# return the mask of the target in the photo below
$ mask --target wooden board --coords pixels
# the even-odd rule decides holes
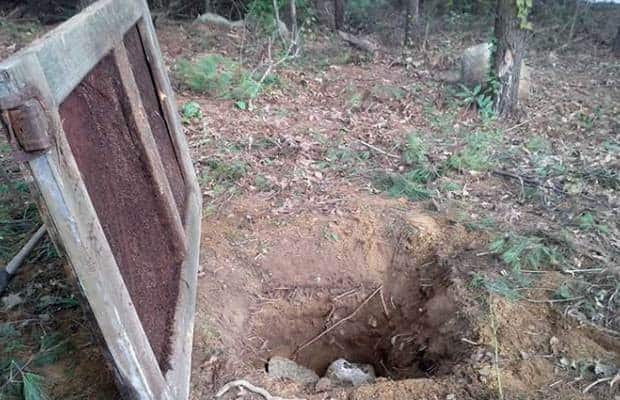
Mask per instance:
[[[100,0],[32,45],[0,64],[0,110],[16,155],[32,176],[40,207],[57,246],[63,250],[74,272],[91,314],[102,337],[123,397],[129,399],[188,399],[201,213],[201,196],[149,13],[146,0]]]

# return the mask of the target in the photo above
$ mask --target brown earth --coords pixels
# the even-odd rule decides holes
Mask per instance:
[[[301,61],[278,68],[281,85],[270,89],[255,101],[253,112],[235,110],[234,101],[196,94],[177,86],[179,106],[192,99],[202,105],[204,120],[188,124],[188,138],[204,193],[205,211],[193,358],[192,399],[210,399],[227,381],[243,378],[280,396],[317,400],[486,399],[617,399],[618,389],[603,383],[594,386],[596,365],[619,365],[618,318],[614,297],[618,242],[618,191],[601,184],[603,178],[591,178],[597,169],[618,170],[618,154],[604,149],[617,143],[619,91],[617,62],[600,42],[585,35],[572,46],[536,49],[530,53],[533,89],[519,120],[484,124],[473,110],[454,104],[453,94],[432,79],[436,70],[451,68],[459,50],[486,39],[481,28],[462,35],[458,25],[450,31],[431,32],[425,52],[414,53],[412,64],[384,56],[371,60],[321,32],[310,32]],[[574,270],[602,268],[603,272],[586,282],[601,295],[605,316],[596,323],[571,317],[581,300],[557,302],[553,295],[564,285],[583,282],[583,274],[548,265],[531,273],[535,284],[519,288],[522,299],[514,302],[472,284],[477,276],[506,276],[510,269],[487,248],[491,238],[509,232],[560,232],[570,229],[583,249],[571,256]],[[429,184],[434,199],[416,202],[379,195],[372,181],[376,171],[401,172],[409,167],[401,158],[407,135],[413,131],[428,142],[428,159],[438,165],[464,148],[466,134],[480,130],[506,131],[493,156],[515,179],[488,171],[466,170],[450,173]],[[94,343],[79,339],[88,333],[79,310],[71,309],[54,317],[79,333],[73,374],[67,359],[39,372],[52,381],[52,394],[58,398],[114,398],[110,376]],[[209,54],[225,54],[232,59],[263,60],[266,45],[248,45],[242,32],[217,30],[164,20],[158,28],[165,60],[174,74],[178,58],[194,59]],[[291,382],[269,379],[264,365],[272,355],[288,356],[322,374],[329,362],[341,357],[373,364],[381,376],[376,384],[319,393]],[[244,173],[224,188],[207,180],[213,160],[242,167]],[[574,221],[586,210],[592,210],[609,229],[607,235],[579,229]],[[540,187],[533,188],[521,179],[535,170],[565,165],[566,171],[544,177]],[[2,313],[7,321],[34,315],[31,304]],[[541,137],[550,148],[542,159],[527,145],[532,137]],[[487,217],[495,221],[493,231],[473,227]],[[27,278],[14,286],[20,294],[28,287]],[[36,337],[38,328],[28,325],[27,336]],[[246,391],[240,398],[259,399]],[[599,304],[584,292],[588,304]]]

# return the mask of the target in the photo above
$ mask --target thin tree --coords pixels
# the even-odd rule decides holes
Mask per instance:
[[[343,30],[344,28],[345,14],[345,0],[334,0],[334,18],[335,28],[338,32],[338,30]]]
[[[495,33],[496,43],[493,63],[494,71],[499,82],[499,86],[495,106],[497,113],[501,116],[509,116],[516,111],[518,103],[518,93],[522,62],[525,56],[530,27],[527,18],[529,11],[527,0],[498,0],[495,27]],[[521,10],[517,4],[521,5]]]
[[[403,46],[405,47],[410,44],[410,33],[411,29],[416,30],[419,18],[419,0],[407,0],[406,5],[406,16],[404,32],[404,37]]]
[[[620,57],[620,27],[619,27],[616,35],[614,40],[613,41],[612,45],[613,53],[616,57]]]
[[[289,12],[291,21],[291,25],[290,29],[291,33],[291,42],[293,54],[297,55],[299,51],[299,35],[297,17],[296,0],[289,0]]]

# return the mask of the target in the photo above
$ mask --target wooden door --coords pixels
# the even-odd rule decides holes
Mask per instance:
[[[188,399],[200,234],[201,196],[150,16],[146,0],[100,0],[22,51],[0,64],[0,111],[16,156],[31,175],[41,211],[56,244],[65,253],[102,337],[123,396],[129,399]]]

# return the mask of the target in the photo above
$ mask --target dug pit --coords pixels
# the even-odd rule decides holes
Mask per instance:
[[[467,356],[467,347],[461,339],[470,335],[469,323],[463,308],[450,263],[445,261],[451,250],[460,246],[459,235],[466,235],[453,227],[442,229],[437,221],[416,212],[404,212],[388,208],[377,210],[370,205],[347,217],[334,218],[311,216],[282,227],[276,224],[251,222],[252,218],[233,219],[225,229],[209,232],[206,245],[225,241],[226,246],[206,248],[211,264],[201,284],[195,354],[211,363],[221,363],[207,374],[214,387],[265,368],[269,359],[274,356],[286,357],[324,377],[327,368],[335,359],[343,358],[351,362],[371,364],[378,375],[394,380],[450,374],[454,365]]]

